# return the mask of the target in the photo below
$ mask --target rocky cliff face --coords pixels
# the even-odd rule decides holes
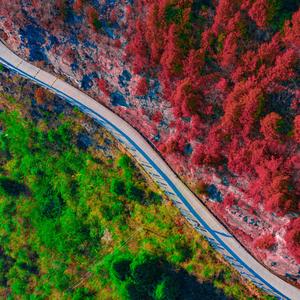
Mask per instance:
[[[154,146],[166,144],[170,148],[173,140],[180,140],[181,136],[189,134],[196,129],[191,125],[195,120],[191,118],[181,118],[183,128],[181,133],[175,130],[177,119],[174,115],[170,102],[165,99],[162,86],[157,76],[147,76],[146,82],[142,74],[136,74],[132,65],[128,61],[124,50],[130,38],[128,27],[132,21],[128,17],[131,9],[132,1],[120,0],[110,1],[106,0],[85,2],[77,1],[29,1],[11,0],[0,3],[0,37],[15,52],[32,63],[59,75],[120,115],[143,134]],[[287,249],[284,237],[293,215],[287,215],[280,217],[265,212],[262,206],[253,207],[251,198],[244,196],[249,183],[244,177],[231,176],[224,168],[215,168],[204,166],[195,168],[191,158],[197,141],[191,141],[181,147],[183,151],[164,151],[163,155],[173,168],[204,200],[207,204],[254,255],[265,263],[269,268],[295,282],[299,281],[299,265]],[[268,237],[267,246],[260,240],[261,236]],[[196,134],[201,137],[201,127]],[[230,201],[230,195],[234,195],[234,200]]]

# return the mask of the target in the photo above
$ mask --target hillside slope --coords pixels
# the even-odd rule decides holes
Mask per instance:
[[[299,191],[299,75],[300,15],[297,1],[181,1],[135,1],[133,6],[129,1],[80,1],[36,1],[26,4],[21,1],[11,1],[0,4],[1,37],[14,50],[29,60],[67,77],[100,102],[110,107],[139,130],[158,148],[174,170],[203,198],[214,212],[255,256],[276,272],[295,282],[299,281]]]

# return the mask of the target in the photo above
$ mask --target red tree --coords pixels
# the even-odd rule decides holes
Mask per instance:
[[[265,28],[267,24],[268,15],[267,17],[268,9],[269,5],[267,0],[256,0],[249,11],[249,16],[256,22],[257,26],[261,28]]]
[[[276,242],[276,241],[275,237],[271,234],[267,234],[257,238],[254,243],[254,247],[256,247],[260,249],[266,250],[270,250],[275,246]]]
[[[172,24],[169,28],[168,32],[167,43],[164,49],[164,51],[161,58],[160,63],[163,69],[165,75],[170,78],[171,77],[179,74],[182,70],[182,57],[180,56],[180,52],[177,46],[176,41],[176,28],[175,24]]]
[[[231,194],[226,195],[223,201],[223,203],[225,206],[226,207],[231,207],[234,203],[235,205],[236,200],[234,195],[230,193]]]
[[[83,0],[75,0],[74,5],[73,3],[73,8],[77,13],[81,12],[81,11],[83,7]]]
[[[97,30],[98,29],[99,15],[97,11],[94,7],[90,6],[87,9],[87,19],[90,26],[95,30]]]
[[[298,11],[294,13],[291,21],[286,21],[284,28],[285,37],[284,38],[285,43],[289,46],[298,51],[298,55],[300,51],[300,8]]]
[[[161,121],[163,117],[162,113],[160,111],[156,111],[152,116],[152,120],[157,123],[161,122]]]
[[[297,115],[294,120],[294,125],[293,136],[296,142],[299,143],[300,143],[300,115]]]
[[[287,232],[285,236],[285,242],[286,240],[288,250],[289,250],[291,255],[296,259],[297,263],[300,263],[300,218],[298,218],[293,220],[289,223],[289,224],[287,228]]]
[[[148,92],[148,87],[149,89],[147,79],[145,77],[141,77],[143,78],[140,78],[137,84],[135,92],[135,95],[140,96],[145,96]]]
[[[264,136],[266,140],[276,140],[279,138],[280,134],[278,133],[278,129],[279,123],[282,119],[281,116],[274,112],[273,112],[269,114],[261,120],[261,126],[260,130],[261,132]]]
[[[98,87],[107,97],[109,94],[109,87],[107,81],[104,79],[98,79],[97,82]]]

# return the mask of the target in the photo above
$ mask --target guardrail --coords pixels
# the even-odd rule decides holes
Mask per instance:
[[[295,287],[282,280],[268,270],[251,256],[212,214],[175,174],[164,161],[135,129],[114,113],[85,94],[54,76],[24,61],[9,50],[4,44],[0,43],[0,62],[8,68],[50,90],[64,99],[73,105],[77,106],[80,110],[91,117],[113,134],[118,141],[123,145],[142,166],[179,209],[183,215],[197,231],[206,237],[206,238],[215,249],[222,254],[225,259],[239,271],[241,275],[252,281],[255,285],[279,299],[300,299],[300,291]]]

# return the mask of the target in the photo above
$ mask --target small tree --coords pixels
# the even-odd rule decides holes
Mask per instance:
[[[138,96],[145,96],[148,92],[148,83],[146,78],[144,77],[142,77],[138,82],[136,88],[135,95]]]
[[[40,87],[36,89],[34,95],[35,93],[35,97],[37,104],[44,104],[45,102],[45,90],[42,88]]]
[[[73,3],[73,8],[77,13],[81,12],[81,11],[83,7],[83,0],[75,0],[74,5]]]
[[[101,23],[99,19],[99,15],[97,11],[94,7],[90,6],[87,10],[87,16],[89,25],[96,31],[100,29],[101,27]]]
[[[279,126],[282,119],[281,116],[274,112],[273,112],[269,114],[261,120],[261,126],[260,130],[263,134],[266,140],[277,140],[279,137],[280,136],[278,132]]]
[[[254,246],[260,249],[267,250],[272,250],[276,244],[276,240],[274,236],[271,234],[267,234],[257,238],[254,243]]]
[[[108,84],[106,80],[101,78],[102,79],[97,79],[97,83],[98,87],[101,91],[102,93],[103,91],[104,95],[108,96],[109,94],[109,88]]]
[[[110,191],[114,194],[118,196],[126,194],[125,193],[125,184],[122,180],[114,178],[111,183],[110,187]]]
[[[297,115],[294,120],[294,125],[293,136],[296,142],[299,143],[300,143],[300,115]]]
[[[286,235],[285,236],[285,240],[287,244],[287,247],[290,252],[291,255],[296,259],[297,263],[300,263],[300,218],[298,218],[291,221],[288,226]]]

